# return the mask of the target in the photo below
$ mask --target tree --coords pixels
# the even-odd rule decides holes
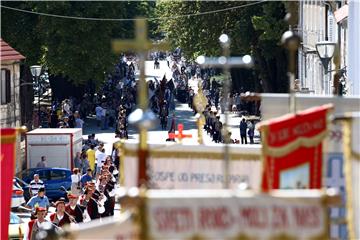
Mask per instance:
[[[61,76],[69,79],[76,84],[84,85],[90,80],[98,84],[102,82],[104,78],[104,73],[112,70],[117,58],[111,48],[111,40],[115,38],[129,38],[133,37],[133,22],[107,21],[95,21],[72,19],[68,19],[38,15],[1,8],[2,32],[2,37],[23,54],[27,57],[26,61],[26,65],[41,64],[47,67],[52,75]],[[133,18],[137,15],[149,15],[155,3],[139,2],[92,2],[76,1],[78,2],[66,1],[58,2],[2,2],[3,5],[26,10],[51,14],[82,17],[103,18]]]
[[[181,47],[186,56],[193,59],[202,54],[218,56],[222,53],[218,42],[218,38],[222,33],[226,33],[230,36],[232,41],[231,48],[232,55],[236,55],[251,54],[255,59],[255,66],[252,75],[245,71],[237,70],[232,70],[233,87],[239,89],[243,87],[247,90],[253,90],[269,92],[287,92],[286,67],[286,58],[285,51],[279,44],[282,33],[286,31],[287,25],[283,19],[285,15],[285,9],[282,2],[266,2],[241,8],[210,14],[177,18],[167,18],[176,15],[185,15],[241,6],[250,2],[222,1],[211,2],[195,1],[160,1],[156,7],[156,12],[159,17],[166,18],[159,21],[159,27],[158,31],[166,32],[168,38],[172,43],[174,47]],[[240,75],[241,79],[240,84],[239,83]]]

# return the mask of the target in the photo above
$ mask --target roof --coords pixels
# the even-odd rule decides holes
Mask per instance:
[[[68,134],[80,132],[83,130],[80,128],[38,128],[26,133],[28,135],[35,134],[39,134],[39,135],[43,134],[47,135],[54,134]]]
[[[1,38],[0,37],[1,45],[1,50],[0,61],[13,60],[13,61],[25,59],[26,58],[14,49]]]

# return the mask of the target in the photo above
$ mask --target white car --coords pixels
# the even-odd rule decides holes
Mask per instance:
[[[25,203],[24,194],[24,192],[20,185],[17,183],[15,179],[13,179],[13,186],[12,195],[11,208],[16,208],[20,206],[24,203]]]

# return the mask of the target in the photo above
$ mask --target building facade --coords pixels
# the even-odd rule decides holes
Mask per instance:
[[[348,42],[348,2],[344,0],[340,1],[303,0],[299,2],[299,17],[298,32],[302,39],[302,44],[298,53],[298,75],[301,92],[324,95],[331,95],[335,92],[341,91],[346,95],[350,95],[352,91],[349,91],[350,83],[346,78],[346,74],[348,62],[348,56],[347,52]],[[338,44],[335,53],[336,57],[334,56],[329,64],[329,67],[326,71],[316,51],[316,44],[323,41],[333,42]],[[334,82],[334,74],[338,71],[340,78],[340,82]]]
[[[20,61],[26,58],[11,47],[1,38],[1,57],[0,55],[1,62],[1,82],[0,86],[1,94],[0,117],[0,127],[16,127],[20,126],[21,122],[20,109]]]

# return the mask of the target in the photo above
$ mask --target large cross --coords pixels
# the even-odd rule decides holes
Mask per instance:
[[[210,66],[220,68],[222,67],[225,78],[223,82],[223,88],[222,90],[224,102],[223,106],[225,114],[225,121],[223,129],[222,134],[224,141],[224,150],[223,154],[224,162],[224,177],[225,179],[224,184],[224,188],[229,188],[229,146],[230,140],[228,132],[229,132],[228,126],[229,116],[228,96],[230,92],[231,86],[231,82],[230,67],[237,67],[248,68],[252,66],[252,58],[248,55],[241,57],[230,57],[230,39],[226,34],[222,34],[219,38],[220,43],[222,47],[223,56],[210,58],[210,57],[201,56],[196,59],[198,63],[203,66]]]
[[[139,56],[139,65],[140,73],[137,92],[138,92],[138,98],[137,96],[138,106],[137,113],[140,113],[140,118],[138,126],[139,130],[139,136],[138,158],[139,162],[138,181],[138,185],[148,182],[147,169],[148,146],[147,145],[147,130],[148,126],[145,124],[147,115],[149,113],[148,106],[148,90],[146,81],[145,76],[145,61],[147,54],[149,50],[160,50],[165,51],[169,49],[169,44],[166,42],[162,42],[158,44],[155,44],[148,40],[147,35],[147,24],[145,19],[141,18],[137,18],[135,21],[135,39],[123,40],[113,40],[112,45],[113,50],[117,53],[124,52],[130,50],[136,52]],[[145,123],[143,125],[141,121]]]

